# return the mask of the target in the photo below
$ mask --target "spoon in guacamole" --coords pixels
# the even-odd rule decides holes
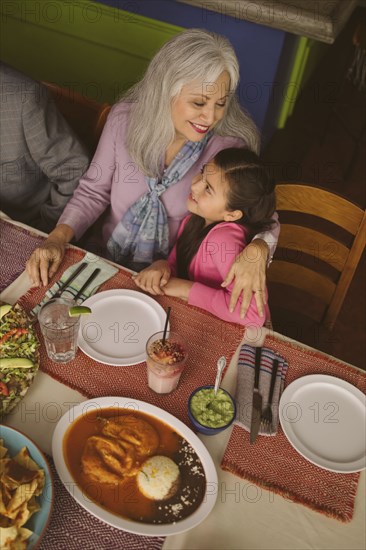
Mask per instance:
[[[226,360],[225,356],[222,356],[218,359],[217,364],[217,372],[214,389],[214,396],[216,397],[221,382],[223,371],[226,365]]]

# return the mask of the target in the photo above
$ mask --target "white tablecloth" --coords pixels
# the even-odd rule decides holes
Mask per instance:
[[[230,429],[212,437],[200,436],[214,460],[217,470],[219,481],[217,502],[213,511],[199,526],[187,532],[166,538],[163,550],[216,549],[224,550],[283,549],[293,550],[298,549],[331,550],[366,549],[366,538],[365,471],[361,475],[355,505],[354,517],[350,523],[345,524],[295,503],[222,470],[220,464],[230,433]],[[66,411],[75,404],[85,400],[85,397],[40,371],[35,381],[14,413],[6,416],[6,424],[22,431],[28,435],[46,452],[51,454],[51,444],[53,431],[57,422]],[[24,273],[1,294],[0,299],[9,303],[13,303],[30,288],[28,276]],[[222,386],[230,391],[235,390],[235,376],[236,354],[230,364]]]

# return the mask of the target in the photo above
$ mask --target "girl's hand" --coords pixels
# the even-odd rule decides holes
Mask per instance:
[[[164,293],[162,289],[168,283],[171,274],[171,270],[167,260],[159,260],[154,262],[148,267],[143,270],[133,277],[134,281],[139,288],[153,295],[163,295]]]
[[[241,293],[242,293],[242,301],[240,309],[240,317],[244,319],[252,297],[252,293],[255,293],[257,309],[260,316],[264,317],[264,306],[266,303],[266,267],[268,252],[268,246],[262,239],[255,239],[240,253],[234,261],[226,277],[221,286],[226,287],[235,279],[234,285],[231,296],[229,308],[231,313],[234,309]]]
[[[60,265],[65,253],[66,244],[72,240],[74,233],[72,228],[65,224],[60,224],[50,233],[43,245],[35,249],[26,264],[26,270],[31,282],[35,287],[40,285],[47,286],[49,278],[52,278]]]
[[[188,301],[189,292],[194,282],[188,280],[172,277],[166,285],[164,286],[163,293],[168,296],[177,297],[183,300]]]

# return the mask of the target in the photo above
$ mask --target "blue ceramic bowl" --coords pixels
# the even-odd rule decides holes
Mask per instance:
[[[33,514],[32,516],[24,526],[33,532],[32,536],[28,539],[27,550],[35,550],[38,546],[51,517],[54,495],[53,484],[53,480],[49,465],[44,455],[37,445],[23,433],[13,428],[1,424],[0,429],[0,436],[4,441],[4,446],[8,449],[10,457],[14,457],[24,446],[27,447],[31,457],[45,473],[45,485],[41,495],[36,497],[41,507],[39,511]]]
[[[233,404],[234,408],[234,412],[233,416],[230,421],[226,424],[222,426],[214,428],[206,426],[200,423],[193,415],[191,411],[191,402],[194,395],[199,391],[203,389],[214,389],[214,385],[209,385],[196,388],[191,394],[188,401],[188,415],[190,420],[196,431],[204,435],[215,435],[228,428],[233,422],[236,416],[236,406],[235,399],[231,395],[231,394],[222,388],[220,388],[230,399]]]

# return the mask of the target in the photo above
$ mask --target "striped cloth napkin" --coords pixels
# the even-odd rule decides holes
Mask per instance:
[[[86,268],[82,270],[80,274],[62,291],[62,297],[73,299],[86,281],[97,267],[101,270],[90,284],[83,292],[77,301],[80,304],[96,292],[101,285],[112,277],[118,272],[118,268],[101,259],[100,257],[88,252],[80,262],[74,264],[64,271],[62,276],[52,287],[48,289],[42,301],[33,308],[31,313],[36,316],[42,305],[54,296],[62,284],[76,271],[80,264],[87,263]]]
[[[255,347],[244,344],[241,348],[238,361],[237,386],[236,393],[237,411],[237,415],[234,423],[250,432],[252,411],[253,391],[254,385]],[[272,402],[272,433],[263,430],[262,425],[259,431],[259,435],[276,435],[279,421],[279,403],[280,397],[284,388],[284,382],[288,367],[286,360],[282,357],[278,355],[271,349],[263,347],[261,355],[261,365],[259,381],[259,391],[262,396],[262,412],[268,403],[268,401],[273,361],[276,359],[279,361]]]

